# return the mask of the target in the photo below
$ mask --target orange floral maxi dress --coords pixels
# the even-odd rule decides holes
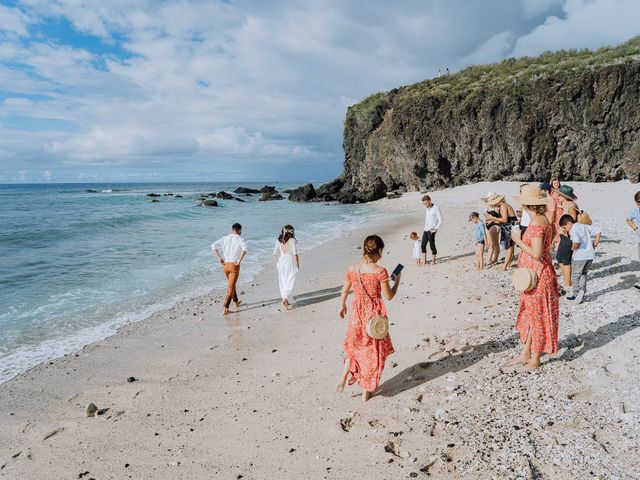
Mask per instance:
[[[518,268],[530,268],[536,272],[538,281],[535,289],[520,294],[519,312],[516,323],[516,328],[519,332],[521,341],[525,344],[530,328],[532,332],[532,338],[531,351],[550,354],[558,351],[559,300],[559,294],[556,275],[549,252],[553,237],[553,228],[549,225],[529,225],[522,239],[526,245],[531,246],[533,238],[543,238],[543,257],[538,261],[526,252],[521,251],[518,263]]]
[[[395,352],[389,335],[380,340],[373,339],[366,333],[366,326],[369,319],[377,315],[386,315],[386,310],[381,295],[381,282],[388,281],[388,273],[385,268],[381,268],[373,273],[360,273],[347,271],[346,279],[351,281],[354,294],[349,321],[343,345],[344,350],[350,361],[350,374],[349,385],[358,382],[368,393],[377,390],[386,359],[391,354]]]

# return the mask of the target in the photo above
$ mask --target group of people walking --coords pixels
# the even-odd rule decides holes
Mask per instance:
[[[565,287],[573,287],[566,299],[581,302],[586,290],[586,276],[600,242],[601,232],[591,224],[589,216],[578,207],[573,189],[554,179],[549,183],[521,185],[519,195],[514,197],[523,210],[517,211],[505,200],[505,196],[491,192],[481,200],[487,203],[486,223],[482,221],[478,212],[472,212],[468,219],[474,223],[477,266],[482,269],[484,249],[489,249],[489,265],[497,264],[500,247],[505,251],[504,271],[510,268],[517,247],[519,251],[517,268],[531,270],[536,278],[530,287],[520,293],[518,313],[515,326],[522,344],[521,352],[507,363],[511,366],[521,365],[526,369],[538,369],[543,354],[555,354],[558,348],[559,307],[561,293],[553,261],[554,254],[562,272]],[[354,295],[343,345],[345,354],[343,368],[336,390],[341,393],[347,384],[358,383],[362,389],[362,400],[366,401],[377,390],[387,357],[395,351],[389,333],[384,299],[392,300],[398,292],[401,273],[390,275],[386,269],[378,264],[384,252],[384,241],[378,235],[370,235],[364,239],[362,259],[347,268],[341,295],[339,316],[344,319],[347,314],[347,300],[352,291]],[[235,288],[241,263],[247,251],[240,224],[233,224],[231,234],[215,242],[211,248],[223,268],[228,281],[223,313],[228,315],[231,302],[240,305]],[[283,308],[289,309],[293,303],[293,288],[300,263],[293,226],[287,225],[281,229],[274,248]],[[426,194],[422,199],[426,209],[424,230],[421,241],[415,231],[410,235],[414,243],[413,256],[418,264],[427,264],[427,245],[431,251],[433,264],[437,262],[436,234],[443,224],[442,212]],[[638,255],[640,260],[640,191],[634,197],[636,207],[625,219],[638,240]],[[379,336],[372,330],[371,322],[380,320],[387,323],[385,332]],[[634,287],[640,289],[639,282]]]

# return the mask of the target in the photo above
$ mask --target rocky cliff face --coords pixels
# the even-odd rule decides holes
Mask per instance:
[[[497,180],[542,181],[557,176],[563,181],[612,181],[627,178],[634,182],[640,181],[640,41],[635,39],[623,46],[591,52],[560,52],[533,59],[508,60],[500,64],[483,67],[472,67],[460,73],[375,95],[349,108],[346,116],[343,145],[345,153],[344,172],[339,178],[318,189],[318,197],[348,202],[373,200],[383,197],[387,191],[403,187],[412,190],[438,189],[472,182]]]

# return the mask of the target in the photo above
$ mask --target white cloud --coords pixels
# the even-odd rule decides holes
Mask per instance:
[[[480,2],[401,0],[391,9],[386,2],[344,2],[340,0],[310,0],[305,2],[241,0],[229,3],[200,0],[109,0],[22,0],[19,9],[6,7],[11,20],[0,17],[0,28],[11,34],[0,45],[0,86],[11,94],[0,106],[0,119],[15,115],[74,123],[78,130],[33,132],[0,126],[0,161],[28,164],[31,172],[39,171],[46,162],[60,177],[60,166],[86,164],[85,178],[91,178],[89,169],[120,165],[125,175],[129,168],[180,163],[187,170],[242,168],[242,162],[290,161],[292,165],[332,160],[331,169],[323,168],[328,177],[340,171],[342,123],[348,105],[375,92],[418,81],[436,74],[438,68],[458,69],[472,63],[497,61],[509,55],[576,46],[595,47],[632,37],[635,3],[628,0],[594,0],[586,3],[573,0],[495,0]],[[87,43],[61,44],[60,40],[35,36],[24,42],[29,28],[65,17],[77,31],[101,38],[106,54]],[[131,57],[118,54],[125,49]]]

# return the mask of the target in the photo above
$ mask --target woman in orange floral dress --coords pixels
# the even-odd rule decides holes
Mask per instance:
[[[516,324],[523,346],[521,354],[510,361],[509,366],[524,364],[527,369],[537,369],[540,365],[540,358],[543,353],[550,354],[556,353],[558,348],[559,298],[557,279],[550,254],[550,249],[554,236],[553,228],[545,215],[547,200],[546,193],[536,186],[530,185],[524,187],[520,196],[514,197],[530,214],[531,222],[522,239],[519,231],[512,231],[512,239],[522,249],[517,267],[535,270],[538,280],[535,288],[520,294],[520,306]]]
[[[380,340],[369,337],[366,331],[366,326],[369,319],[378,315],[386,316],[386,310],[382,298],[382,293],[389,301],[395,297],[400,281],[400,275],[395,277],[393,288],[389,283],[388,271],[375,263],[381,259],[384,243],[378,235],[371,235],[365,239],[363,247],[363,259],[347,269],[341,299],[340,317],[344,318],[347,311],[346,300],[352,288],[355,296],[343,345],[346,354],[342,376],[336,390],[341,394],[350,373],[349,385],[358,382],[363,389],[362,400],[366,402],[378,387],[387,356],[395,352],[389,335]]]

